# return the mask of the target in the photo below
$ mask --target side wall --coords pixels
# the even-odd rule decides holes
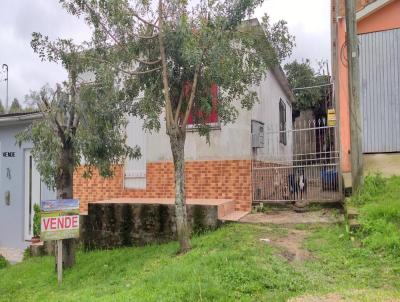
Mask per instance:
[[[25,150],[32,148],[31,143],[24,143],[20,148],[16,143],[15,136],[30,124],[28,123],[24,124],[0,127],[0,246],[4,247],[25,248],[28,244],[25,240],[24,236],[25,218]],[[40,192],[43,199],[54,198],[54,197],[44,184],[41,184]],[[10,205],[6,205],[5,200],[5,191],[10,191]],[[15,152],[15,157],[3,157],[3,152]],[[9,170],[9,177],[7,177],[7,167]],[[35,203],[41,201],[36,199]]]
[[[251,160],[214,160],[212,161],[187,161],[185,169],[187,177],[186,180],[186,192],[187,198],[222,199],[234,199],[236,203],[236,210],[249,211],[251,204]],[[147,176],[146,180],[147,184],[146,189],[125,189],[123,186],[124,180],[123,165],[117,166],[114,169],[115,174],[113,178],[105,179],[96,174],[90,179],[85,179],[82,177],[83,171],[82,167],[77,170],[74,176],[74,197],[80,199],[82,213],[88,210],[88,202],[105,200],[111,198],[118,198],[122,197],[131,198],[172,198],[175,196],[174,191],[174,175],[172,162],[156,162],[152,163],[147,163]]]
[[[240,113],[235,123],[221,126],[220,128],[212,130],[210,137],[210,144],[195,131],[188,131],[185,148],[186,170],[186,186],[187,198],[226,199],[233,199],[236,204],[236,210],[250,211],[252,199],[251,174],[251,118],[257,119],[267,123],[275,123],[279,126],[279,101],[281,97],[286,103],[288,128],[292,121],[292,110],[283,90],[272,74],[268,73],[266,80],[261,83],[260,87],[255,87],[261,102],[251,111],[242,110],[239,102],[235,104]],[[162,127],[158,133],[145,133],[143,153],[146,163],[139,169],[145,169],[144,173],[138,173],[136,179],[143,177],[145,184],[142,189],[128,189],[124,187],[125,174],[123,165],[115,166],[115,176],[110,179],[104,179],[97,175],[90,179],[82,179],[83,168],[78,169],[74,178],[74,196],[80,199],[83,211],[88,211],[87,203],[113,198],[174,198],[174,175],[169,138],[166,134],[165,126],[162,122]],[[278,151],[286,156],[292,156],[292,141],[288,138],[288,145],[280,147]],[[135,163],[131,163],[128,167],[134,167]],[[141,135],[137,131],[135,135]],[[142,141],[138,137],[136,141]]]
[[[259,94],[260,102],[255,105],[252,111],[252,120],[263,122],[265,126],[264,131],[264,148],[259,148],[256,150],[255,159],[264,161],[265,160],[270,160],[291,161],[293,156],[293,144],[292,133],[288,132],[286,145],[279,143],[279,104],[281,99],[286,107],[286,129],[288,130],[292,129],[292,106],[287,97],[284,91],[275,77],[272,72],[268,72],[266,79],[262,82],[260,86],[255,88],[255,91]]]
[[[210,144],[195,131],[188,131],[185,147],[186,171],[186,192],[187,198],[225,199],[234,199],[236,204],[236,210],[249,211],[251,206],[251,163],[250,159],[251,145],[250,125],[251,113],[247,111],[242,111],[234,124],[223,125],[218,129],[211,130],[210,139]],[[82,179],[83,167],[75,173],[74,184],[74,196],[80,199],[83,211],[88,211],[87,203],[91,202],[120,197],[133,198],[171,198],[175,197],[174,188],[174,173],[169,138],[166,134],[165,126],[162,122],[162,127],[158,133],[142,133],[135,131],[136,135],[144,135],[144,146],[142,146],[143,155],[146,160],[143,164],[145,171],[144,185],[142,189],[129,189],[124,186],[124,170],[126,166],[121,165],[115,167],[115,176],[110,179],[104,179],[97,175],[90,179]],[[135,167],[135,162],[127,164]],[[136,137],[136,141],[142,139]]]
[[[351,172],[350,151],[350,125],[349,110],[348,87],[348,80],[346,58],[347,60],[347,51],[344,45],[345,43],[346,26],[344,17],[340,17],[338,21],[337,40],[337,62],[332,63],[337,65],[336,85],[338,85],[338,97],[340,109],[339,116],[340,129],[341,161],[342,172]],[[392,29],[396,28],[400,28],[400,0],[395,0],[381,9],[359,21],[357,26],[359,34],[374,32]],[[340,13],[340,15],[344,16],[343,9]]]
[[[363,19],[358,22],[358,33],[362,34],[399,28],[400,26],[400,0],[395,0],[379,10]]]

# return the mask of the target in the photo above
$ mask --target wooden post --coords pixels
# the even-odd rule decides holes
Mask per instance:
[[[62,240],[57,240],[57,270],[58,280],[58,284],[61,285],[62,281],[62,272],[63,268],[62,257],[63,249],[62,244]]]
[[[345,0],[346,18],[346,30],[347,46],[348,68],[349,99],[350,125],[351,166],[352,176],[352,184],[353,192],[356,192],[362,182],[363,170],[362,134],[362,124],[360,104],[359,53],[357,31],[355,0]]]

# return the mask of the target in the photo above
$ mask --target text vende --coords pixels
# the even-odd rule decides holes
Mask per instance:
[[[78,229],[79,227],[79,215],[73,215],[71,216],[47,217],[42,218],[41,225],[42,223],[42,231],[55,231],[59,230]]]

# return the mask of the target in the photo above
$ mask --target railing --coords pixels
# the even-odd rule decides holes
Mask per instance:
[[[340,173],[340,154],[337,147],[336,138],[336,127],[327,125],[324,119],[315,121],[304,121],[298,122],[289,129],[282,131],[282,125],[265,126],[265,148],[254,149],[252,166],[253,176],[253,202],[293,202],[298,200],[317,201],[336,201],[342,199],[342,187]],[[286,134],[286,141],[281,139]]]

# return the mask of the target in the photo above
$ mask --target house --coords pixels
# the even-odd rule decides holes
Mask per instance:
[[[185,146],[186,194],[188,199],[201,200],[216,200],[229,199],[234,201],[234,208],[245,213],[251,210],[252,202],[252,162],[262,150],[268,150],[268,141],[263,138],[263,130],[270,126],[276,128],[282,125],[292,125],[292,104],[294,98],[286,78],[281,68],[277,67],[267,72],[265,79],[255,88],[260,101],[250,111],[241,108],[239,102],[235,103],[240,112],[237,119],[233,124],[223,125],[219,123],[217,114],[211,122],[212,126],[209,145],[204,138],[199,136],[195,128],[189,125]],[[126,130],[128,142],[133,145],[137,144],[141,147],[142,157],[138,160],[130,160],[114,168],[115,176],[107,180],[95,173],[91,179],[83,178],[83,168],[79,168],[74,177],[74,197],[79,199],[81,203],[81,211],[86,212],[88,208],[88,203],[118,198],[141,200],[145,198],[155,200],[175,197],[174,184],[174,172],[169,139],[163,122],[159,133],[148,133],[142,129],[142,121],[134,117],[129,117],[129,123]],[[293,152],[292,141],[289,136],[282,143],[278,143],[279,153],[286,158],[291,158]]]
[[[0,247],[25,248],[32,236],[33,206],[35,203],[39,203],[41,199],[52,199],[56,195],[42,183],[39,174],[35,167],[35,163],[30,153],[32,147],[31,143],[23,143],[20,148],[16,143],[16,135],[30,125],[33,121],[41,118],[41,113],[21,113],[0,115]]]
[[[292,104],[294,98],[285,75],[279,66],[268,71],[266,76],[259,86],[252,88],[257,92],[260,102],[250,111],[243,109],[238,101],[235,104],[240,113],[234,124],[223,125],[219,123],[217,112],[212,112],[209,121],[212,127],[209,145],[204,138],[199,136],[195,127],[189,122],[185,148],[186,190],[186,197],[193,202],[200,200],[233,200],[233,208],[244,213],[250,211],[253,199],[252,162],[258,150],[268,150],[268,141],[263,139],[263,131],[265,127],[273,125],[276,129],[283,124],[283,130],[292,123]],[[96,174],[90,179],[83,178],[83,168],[78,169],[74,176],[74,197],[80,199],[82,212],[88,211],[88,202],[93,202],[119,198],[134,199],[138,202],[144,199],[153,200],[156,204],[159,199],[175,198],[174,183],[174,172],[169,138],[166,134],[165,123],[161,122],[162,127],[158,133],[149,133],[143,130],[143,122],[138,118],[129,116],[129,123],[126,130],[129,144],[140,146],[142,157],[138,160],[129,160],[123,164],[116,166],[114,177],[110,179],[105,179]],[[287,138],[284,142],[278,144],[280,154],[290,159],[293,152],[291,139]],[[212,86],[211,91],[214,103],[218,101],[218,87]],[[250,26],[261,27],[257,19],[247,21]],[[257,130],[257,134],[251,132]]]
[[[357,27],[359,40],[360,76],[360,96],[362,119],[364,166],[365,172],[380,172],[387,176],[400,173],[400,71],[400,0],[357,0]],[[342,171],[345,176],[351,173],[350,151],[350,124],[347,67],[346,32],[344,0],[332,0],[332,17],[331,21],[332,29],[332,55],[333,77],[335,85],[335,92],[339,115],[338,118],[340,130],[341,164]]]

